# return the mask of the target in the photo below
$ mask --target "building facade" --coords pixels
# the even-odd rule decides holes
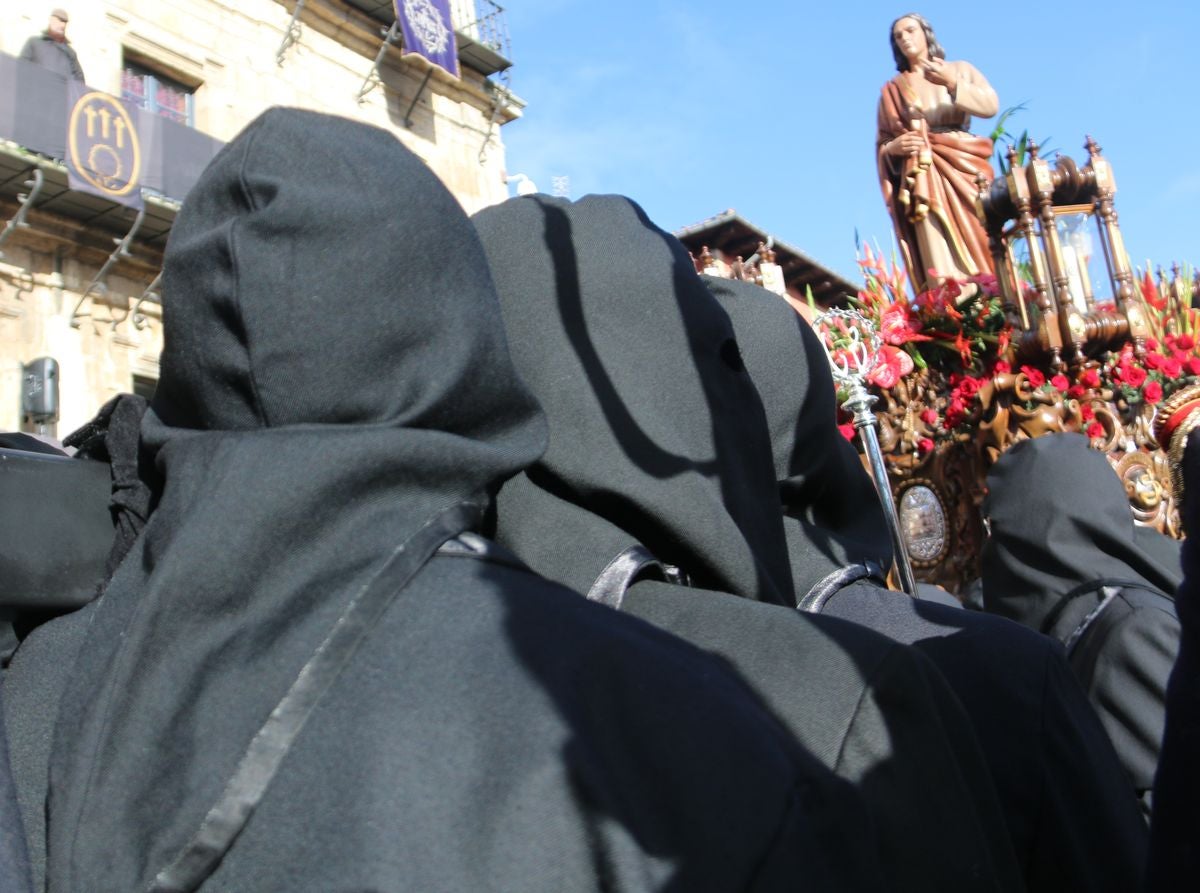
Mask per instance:
[[[459,77],[404,49],[391,0],[89,0],[72,4],[29,2],[0,4],[0,179],[0,430],[40,431],[59,437],[88,420],[102,403],[119,392],[151,392],[157,379],[161,332],[157,279],[170,226],[187,188],[214,152],[268,106],[287,105],[336,114],[388,129],[422,158],[470,213],[508,196],[501,126],[519,116],[521,104],[506,87],[510,53],[503,10],[489,0],[450,0],[458,49]],[[87,88],[136,105],[143,160],[142,209],[79,188],[67,175],[68,79],[18,58],[27,39],[42,32],[55,5],[69,13],[67,35],[84,71]],[[56,369],[58,396],[53,419],[44,410],[55,381],[44,381],[46,369]]]

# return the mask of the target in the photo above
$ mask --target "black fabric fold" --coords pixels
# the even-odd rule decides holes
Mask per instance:
[[[782,312],[790,307],[768,291],[748,283],[706,276],[703,280],[732,318],[750,372],[767,412],[779,499],[784,507],[791,568],[797,594],[802,595],[845,566],[869,563],[885,569],[892,566],[892,547],[879,497],[855,450],[836,430],[836,402],[834,388],[823,386],[830,378],[827,359],[816,335],[799,314]]]
[[[681,243],[652,223],[635,203],[620,196],[589,196],[576,202],[535,195],[483,210],[474,216],[500,295],[514,363],[552,420],[550,445],[538,464],[506,485],[500,496],[498,537],[539,572],[585,593],[612,557],[637,542],[661,561],[680,568],[698,585],[773,603],[793,603],[781,524],[760,506],[775,497],[762,411],[742,364],[729,320],[708,294]]]

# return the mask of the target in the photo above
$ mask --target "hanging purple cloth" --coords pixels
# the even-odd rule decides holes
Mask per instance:
[[[449,8],[449,0],[395,0],[396,15],[401,27],[406,52],[415,52],[457,77],[459,73],[455,35]]]

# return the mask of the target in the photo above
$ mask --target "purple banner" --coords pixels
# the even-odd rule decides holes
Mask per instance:
[[[68,108],[66,160],[70,188],[94,194],[133,208],[142,208],[141,186],[143,154],[137,126],[138,108],[108,94],[90,88],[78,80],[68,83]]]
[[[395,0],[396,15],[402,31],[406,52],[415,52],[457,77],[459,76],[456,41],[449,9],[449,0]]]

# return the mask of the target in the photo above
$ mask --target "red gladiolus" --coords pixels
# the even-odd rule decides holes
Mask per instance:
[[[880,333],[884,341],[889,344],[899,346],[911,341],[925,341],[932,340],[930,336],[919,334],[920,321],[913,317],[908,307],[900,304],[892,304],[880,315]]]
[[[1053,376],[1050,381],[1051,385],[1060,392],[1066,392],[1070,386],[1069,381],[1065,375],[1060,373]]]
[[[855,429],[853,423],[845,423],[837,426],[839,432],[848,442],[853,442],[855,435]]]
[[[1161,384],[1156,380],[1152,379],[1146,383],[1143,389],[1143,396],[1146,402],[1151,405],[1156,404],[1162,399],[1163,394]]]
[[[1041,371],[1033,367],[1026,365],[1020,366],[1020,372],[1024,374],[1030,386],[1035,389],[1039,388],[1045,384],[1045,376]]]
[[[970,367],[973,359],[971,341],[965,337],[961,329],[956,335],[954,341],[954,346],[959,352],[962,364],[964,368]]]
[[[1086,433],[1089,438],[1103,438],[1105,435],[1105,429],[1099,422],[1094,421],[1086,428]]]
[[[1141,289],[1143,297],[1148,304],[1158,310],[1164,310],[1166,307],[1166,300],[1161,297],[1148,269],[1147,269],[1143,277],[1141,284]]]
[[[926,438],[922,438],[917,441],[917,447],[920,453],[924,454],[933,450],[934,446],[933,440]]]
[[[937,411],[931,408],[927,408],[920,413],[920,417],[923,422],[928,425],[932,425],[936,424],[938,417]]]
[[[1094,389],[1099,387],[1101,382],[1099,372],[1095,369],[1086,369],[1080,377],[1080,382],[1083,387]]]
[[[891,345],[884,345],[880,352],[878,361],[867,376],[868,381],[883,389],[890,389],[896,386],[901,378],[914,370],[914,364],[912,358],[905,352]]]

